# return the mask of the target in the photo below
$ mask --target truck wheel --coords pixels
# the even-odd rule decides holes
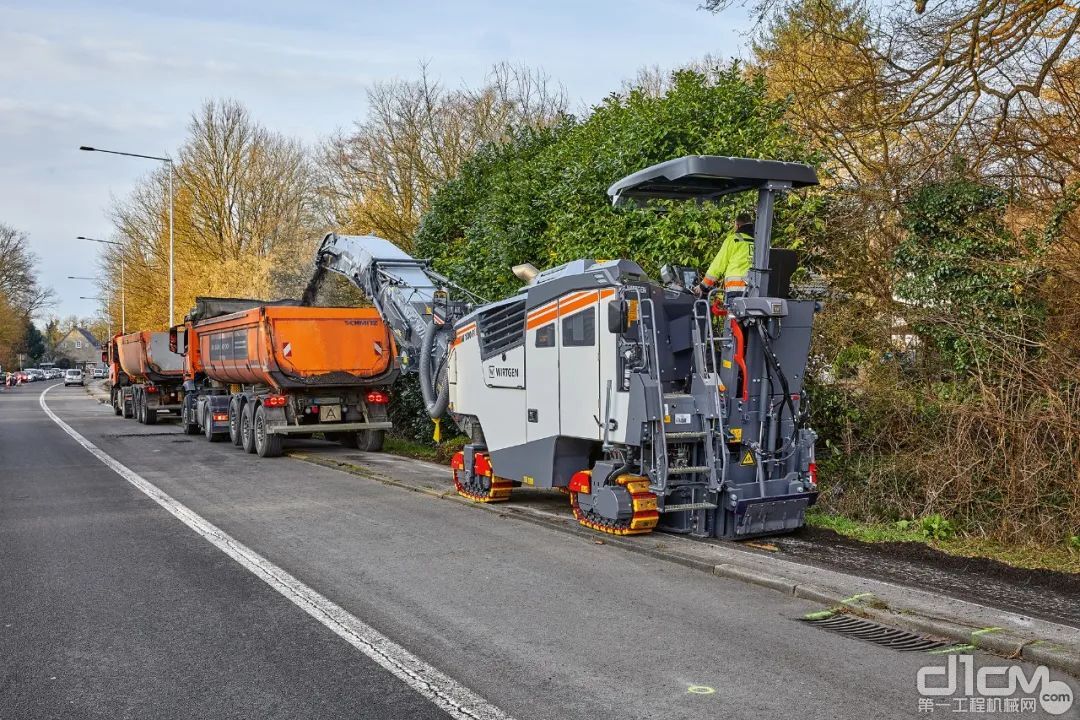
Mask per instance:
[[[130,419],[134,417],[134,396],[132,395],[126,397],[121,391],[120,399],[120,403],[123,409],[122,414],[125,419]]]
[[[138,423],[145,424],[143,399],[141,393],[135,395],[133,400],[135,417]]]
[[[241,412],[238,401],[232,400],[229,406],[229,433],[230,439],[234,446],[242,446],[241,421]]]
[[[355,435],[358,449],[368,452],[379,452],[383,450],[385,431],[381,430],[360,430]]]
[[[181,422],[183,429],[185,435],[194,435],[199,433],[199,428],[197,422],[192,422],[191,414],[186,402],[181,412]]]
[[[252,412],[252,403],[246,403],[241,412],[240,435],[241,433],[241,444],[246,453],[252,453],[256,452],[254,436],[254,420]]]
[[[254,436],[256,451],[259,456],[265,458],[279,456],[282,452],[282,439],[280,435],[268,433],[268,424],[264,409],[261,405],[255,410],[254,423]]]
[[[147,425],[156,425],[158,417],[156,409],[149,408],[144,406],[144,423]]]
[[[115,416],[123,416],[122,401],[122,394],[117,392],[115,389],[111,392],[111,402]]]

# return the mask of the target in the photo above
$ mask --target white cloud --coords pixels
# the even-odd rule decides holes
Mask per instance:
[[[129,132],[137,130],[159,130],[168,127],[169,118],[160,113],[132,110],[126,112],[106,111],[90,106],[0,97],[0,135],[14,136],[44,133],[57,133],[69,130],[78,130],[90,135],[100,132]]]

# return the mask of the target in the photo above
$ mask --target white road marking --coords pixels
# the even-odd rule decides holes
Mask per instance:
[[[46,404],[45,396],[55,385],[44,390],[39,397],[39,403],[44,412],[62,429],[86,450],[185,524],[292,602],[431,702],[458,720],[514,720],[510,715],[415,656],[287,572],[230,536],[103,451],[57,416]]]

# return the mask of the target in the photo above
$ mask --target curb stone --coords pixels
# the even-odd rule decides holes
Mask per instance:
[[[731,564],[720,564],[714,566],[712,570],[714,575],[731,578],[775,590],[787,595],[794,596],[797,588],[797,584],[783,578],[749,570]]]
[[[1070,652],[1068,648],[1044,640],[1037,640],[1028,643],[1022,648],[1021,656],[1030,662],[1059,669],[1080,677],[1080,656],[1074,652]]]

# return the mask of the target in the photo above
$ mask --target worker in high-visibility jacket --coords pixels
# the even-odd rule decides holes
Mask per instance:
[[[735,227],[728,233],[715,257],[707,269],[705,279],[694,288],[694,292],[699,298],[706,295],[721,282],[725,303],[732,299],[745,295],[747,288],[747,276],[751,268],[754,249],[753,234],[754,230],[752,218],[749,214],[743,213],[736,218]]]

